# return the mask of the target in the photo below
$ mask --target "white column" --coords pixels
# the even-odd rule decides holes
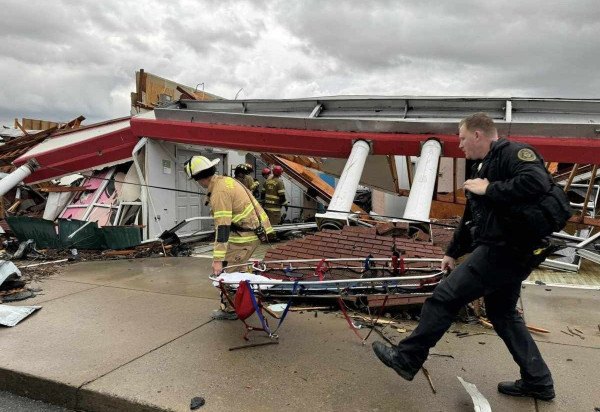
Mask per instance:
[[[143,235],[143,239],[149,239],[148,211],[148,198],[151,202],[151,196],[149,196],[149,192],[148,188],[146,184],[145,178],[139,163],[138,154],[147,143],[148,139],[146,137],[142,137],[137,143],[132,151],[132,159],[138,175],[139,180],[141,187],[140,193],[140,197],[142,213]]]
[[[403,218],[429,222],[429,218],[434,189],[436,180],[439,161],[441,154],[441,143],[433,138],[424,143],[417,165],[404,214]]]
[[[365,164],[368,155],[370,151],[370,146],[366,141],[358,140],[353,145],[352,150],[341,175],[326,213],[316,215],[317,221],[320,227],[341,227],[347,224],[348,216],[351,209]]]
[[[21,166],[7,176],[0,180],[0,196],[4,195],[21,182],[35,170],[39,167],[34,161],[30,160],[27,163]]]

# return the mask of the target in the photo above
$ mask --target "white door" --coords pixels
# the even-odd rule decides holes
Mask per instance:
[[[188,180],[183,167],[184,163],[192,156],[200,154],[200,153],[177,148],[177,167],[176,188],[181,191],[176,192],[176,218],[178,223],[188,218],[202,216],[210,216],[210,208],[205,204],[207,200],[205,196],[200,196],[192,192],[206,193],[205,189],[200,187],[194,180]],[[190,223],[181,229],[180,233],[189,233],[201,230],[209,230],[215,227],[212,220],[198,220]],[[222,160],[217,165],[217,173],[222,174],[224,161],[224,155],[218,154],[203,153],[202,155],[210,159],[220,158]]]

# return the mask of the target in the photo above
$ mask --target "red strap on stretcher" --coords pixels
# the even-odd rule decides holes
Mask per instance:
[[[363,338],[359,333],[357,329],[354,325],[348,314],[344,303],[341,297],[338,297],[338,303],[343,314],[343,315],[347,322],[350,328],[362,342],[364,340]]]
[[[326,259],[322,259],[317,265],[315,271],[315,275],[319,278],[319,282],[324,280],[324,275],[327,270],[329,270],[329,265]]]
[[[399,257],[394,253],[392,256],[392,262],[393,274],[396,275],[400,274],[402,275],[406,272],[404,259],[403,257]]]

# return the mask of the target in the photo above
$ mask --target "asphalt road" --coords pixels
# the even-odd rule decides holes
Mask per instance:
[[[4,412],[72,412],[70,410],[27,398],[17,396],[8,392],[0,391],[0,410]]]

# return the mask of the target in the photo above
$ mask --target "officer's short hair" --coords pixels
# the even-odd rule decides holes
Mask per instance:
[[[471,115],[461,120],[459,124],[459,128],[464,126],[468,130],[472,132],[476,130],[482,131],[485,135],[489,137],[493,137],[497,135],[497,130],[494,123],[493,119],[483,112],[479,112]]]

